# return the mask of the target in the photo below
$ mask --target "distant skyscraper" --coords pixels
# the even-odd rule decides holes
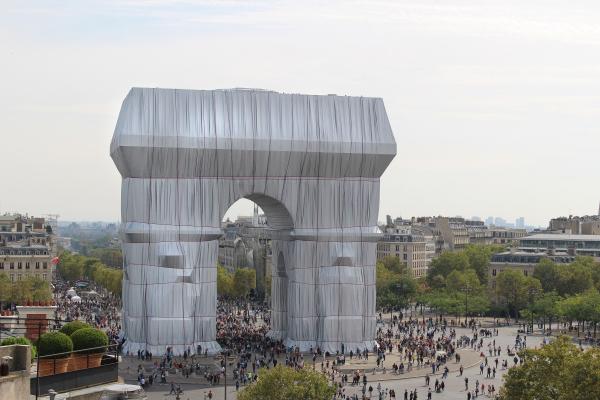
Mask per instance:
[[[496,217],[494,221],[494,223],[496,226],[503,227],[506,225],[506,220],[500,217]]]
[[[478,216],[472,216],[471,219],[473,221],[481,221],[481,218]]]
[[[485,223],[488,226],[490,226],[494,224],[494,217],[492,216],[490,216],[486,218]]]
[[[525,222],[524,217],[520,217],[516,219],[515,224],[516,228],[524,228],[525,224]]]

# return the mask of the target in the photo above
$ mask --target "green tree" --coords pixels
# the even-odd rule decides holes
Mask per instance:
[[[227,269],[221,265],[217,265],[217,291],[218,295],[228,297],[233,297],[233,274],[227,271]]]
[[[524,363],[508,371],[504,379],[504,385],[500,393],[500,400],[560,400],[583,399],[600,399],[600,349],[594,348],[583,351],[579,350],[567,337],[560,337],[550,344],[544,346],[540,349],[527,349],[520,352],[520,356],[524,358]]]
[[[554,291],[548,293],[544,293],[536,299],[531,308],[531,312],[533,313],[534,317],[541,318],[543,323],[543,327],[545,330],[545,325],[547,320],[549,329],[551,330],[553,320],[556,320],[560,315],[559,303],[562,298]]]
[[[585,323],[590,322],[594,327],[594,335],[596,335],[596,327],[598,322],[600,322],[600,294],[594,289],[588,290],[590,291],[566,298],[558,303],[558,307],[562,316],[566,317],[572,324],[572,321],[578,321],[577,331],[579,337],[579,335],[581,330],[585,330]]]
[[[406,265],[406,264],[401,262],[399,258],[399,257],[388,255],[381,260],[381,262],[385,267],[387,270],[392,272],[399,273],[403,273],[407,272]]]
[[[57,269],[63,278],[69,281],[73,281],[78,279],[83,276],[84,268],[84,262],[85,258],[82,256],[70,253],[71,252],[63,252],[59,258],[59,263]]]
[[[557,266],[558,272],[558,285],[557,290],[560,295],[565,296],[573,295],[579,293],[581,293],[593,287],[592,275],[591,270],[589,265],[587,265],[579,259],[570,264],[562,264]]]
[[[496,291],[498,298],[502,304],[504,304],[508,313],[512,317],[517,318],[519,311],[529,304],[531,297],[530,293],[534,292],[538,294],[542,294],[542,288],[539,280],[532,277],[525,277],[520,271],[512,270],[506,270],[498,274],[496,281]]]
[[[47,281],[37,276],[32,276],[25,278],[28,282],[31,289],[31,300],[36,301],[44,301],[51,300],[53,295],[51,290],[50,285]]]
[[[287,400],[291,399],[314,400],[330,400],[336,392],[336,388],[330,385],[327,378],[324,374],[306,368],[297,370],[279,365],[270,369],[260,369],[258,381],[250,385],[238,393],[238,400]]]
[[[233,277],[233,292],[236,297],[243,297],[249,294],[250,290],[256,288],[256,272],[254,269],[246,268],[239,268],[234,271]]]
[[[386,264],[380,261],[376,265],[376,287],[377,299],[376,297],[377,308],[388,307],[396,309],[406,307],[414,297],[417,291],[417,284],[408,271],[404,268],[397,268],[398,264],[388,263],[392,269],[386,268]]]
[[[440,286],[436,286],[441,280],[436,276],[440,276],[445,279],[452,271],[463,271],[469,268],[469,259],[466,253],[460,252],[445,251],[438,258],[433,259],[429,269],[427,278],[430,285],[434,288]]]
[[[558,271],[557,266],[553,261],[547,258],[542,258],[539,262],[535,267],[534,271],[533,276],[540,281],[542,287],[545,292],[558,291],[559,279],[559,275]]]
[[[2,309],[2,306],[4,302],[8,302],[11,300],[12,284],[7,274],[3,272],[0,272],[0,309]]]
[[[88,251],[91,257],[99,259],[102,263],[114,268],[123,268],[123,260],[122,253],[121,249],[115,248],[94,248]]]
[[[464,251],[468,259],[469,264],[469,268],[475,271],[481,283],[486,285],[488,278],[488,267],[493,254],[504,250],[504,247],[499,245],[468,245]]]

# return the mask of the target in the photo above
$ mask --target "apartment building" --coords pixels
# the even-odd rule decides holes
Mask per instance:
[[[435,245],[432,233],[406,225],[397,225],[390,227],[386,227],[382,238],[377,245],[377,259],[380,260],[388,256],[397,257],[403,263],[405,263],[412,276],[417,278],[426,276],[431,261],[435,253]]]
[[[6,214],[0,216],[0,273],[6,273],[12,282],[16,282],[30,276],[37,276],[51,283],[55,268],[52,259],[56,254],[56,247],[52,230],[45,222],[44,218],[31,217],[18,214]]]

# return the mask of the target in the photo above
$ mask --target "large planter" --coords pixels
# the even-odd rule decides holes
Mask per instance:
[[[80,370],[88,368],[100,367],[103,353],[98,354],[73,354],[69,360],[68,371],[73,371]]]
[[[54,359],[48,358],[43,358],[39,360],[38,373],[40,377],[64,373],[68,371],[68,366],[70,362],[70,356],[65,358],[58,358]]]
[[[69,336],[59,332],[51,332],[41,335],[38,341],[38,350],[40,355],[38,369],[40,376],[43,376],[62,373],[66,372],[68,367],[70,354],[73,349],[73,344]]]
[[[75,352],[73,358],[72,366],[73,370],[98,367],[100,366],[103,354],[107,351],[107,347],[109,343],[106,333],[97,329],[91,328],[83,328],[74,332],[71,336]]]

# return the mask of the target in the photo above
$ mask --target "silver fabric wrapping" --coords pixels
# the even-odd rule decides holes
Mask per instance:
[[[396,146],[382,100],[377,98],[295,95],[256,90],[231,90],[203,91],[133,88],[124,100],[111,144],[111,155],[122,176],[122,231],[124,258],[123,309],[124,330],[127,338],[125,349],[132,352],[142,348],[161,355],[168,345],[178,354],[188,348],[195,352],[198,345],[212,353],[220,350],[216,340],[216,266],[222,218],[230,206],[240,198],[247,198],[255,202],[265,211],[269,227],[282,233],[273,241],[272,328],[270,335],[304,351],[319,346],[326,351],[372,348],[375,334],[375,267],[380,177],[395,155]]]

